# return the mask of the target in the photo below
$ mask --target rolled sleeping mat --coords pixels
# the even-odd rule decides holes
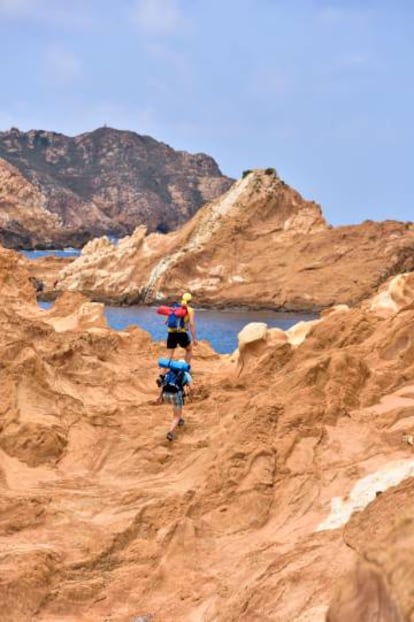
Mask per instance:
[[[191,367],[186,361],[180,360],[174,360],[170,359],[166,358],[159,358],[158,363],[159,367],[171,369],[175,371],[190,371]]]
[[[185,317],[185,316],[187,312],[185,308],[183,307],[179,307],[175,308],[164,305],[160,305],[156,310],[157,314],[168,316],[173,313],[174,313],[176,317]]]
[[[171,307],[164,305],[160,305],[156,310],[157,314],[169,316],[172,310]]]

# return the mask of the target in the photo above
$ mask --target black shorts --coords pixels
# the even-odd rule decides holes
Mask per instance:
[[[191,340],[187,332],[169,332],[167,339],[167,349],[175,349],[178,345],[183,348],[187,348],[190,344]]]

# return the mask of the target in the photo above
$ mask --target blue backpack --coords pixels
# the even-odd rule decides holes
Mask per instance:
[[[163,392],[172,393],[176,393],[183,390],[183,386],[187,383],[186,382],[185,372],[181,370],[176,371],[171,369],[163,376],[162,383],[162,388]]]
[[[167,322],[167,327],[170,329],[177,329],[181,328],[181,329],[185,327],[185,317],[178,317],[175,312],[176,310],[181,309],[186,309],[186,307],[177,302],[176,302],[171,306],[172,310],[168,317]]]

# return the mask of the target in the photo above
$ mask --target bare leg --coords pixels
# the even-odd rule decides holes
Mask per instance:
[[[174,356],[175,348],[167,348],[167,357],[169,360],[173,360]]]
[[[185,352],[185,361],[189,364],[191,363],[192,355],[192,343],[191,343],[186,347]]]
[[[182,408],[180,407],[174,406],[173,409],[173,418],[169,431],[172,434],[179,423],[182,413]]]

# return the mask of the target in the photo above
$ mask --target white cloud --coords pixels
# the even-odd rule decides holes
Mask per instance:
[[[142,31],[148,34],[169,34],[178,32],[184,27],[184,19],[175,0],[137,0],[134,5],[132,12],[132,20],[138,27]]]
[[[146,50],[149,56],[161,64],[178,72],[188,71],[186,59],[184,55],[178,52],[171,46],[159,42],[153,43],[146,46]]]
[[[369,55],[364,52],[354,51],[350,51],[345,53],[338,59],[338,63],[347,68],[353,68],[364,67],[371,64],[371,60]]]
[[[372,13],[369,7],[365,6],[361,3],[349,4],[344,3],[343,7],[328,5],[316,11],[316,18],[322,25],[327,27],[344,26],[345,23],[350,24],[362,24],[367,23]]]
[[[66,84],[71,83],[78,79],[82,72],[82,65],[80,60],[76,55],[69,51],[62,48],[53,47],[47,51],[47,73],[52,80],[61,84]]]
[[[327,6],[319,11],[318,16],[319,20],[323,23],[329,25],[333,25],[341,23],[347,15],[346,11],[337,7],[331,7]]]
[[[293,95],[297,90],[297,77],[294,71],[280,67],[264,66],[255,69],[249,82],[249,88],[252,95],[257,95],[261,98],[275,97],[279,100],[288,98]]]
[[[81,0],[72,0],[71,5],[64,6],[53,0],[0,0],[0,15],[5,18],[16,20],[34,20],[46,23],[81,26],[90,26],[92,22],[91,18],[87,15],[85,7]]]
[[[20,15],[29,14],[36,10],[39,6],[39,0],[0,0],[0,13],[8,15]]]

